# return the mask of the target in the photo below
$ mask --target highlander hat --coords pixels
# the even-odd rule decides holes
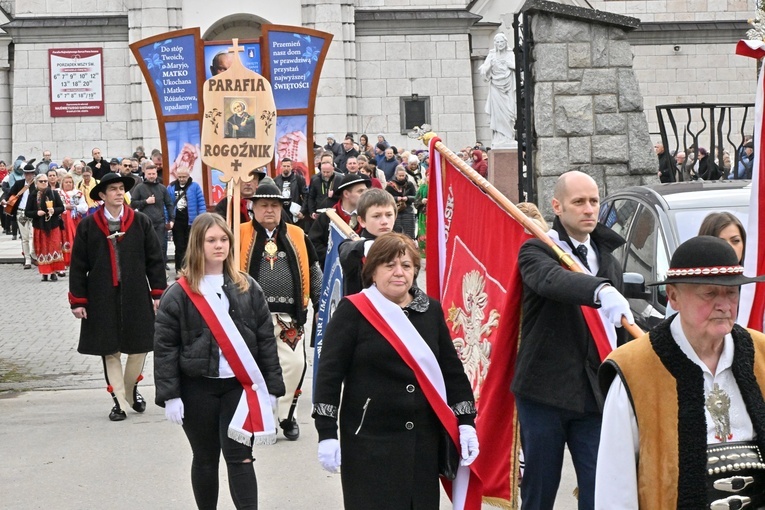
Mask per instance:
[[[26,173],[36,173],[36,168],[33,163],[34,163],[36,159],[32,158],[33,159],[29,160],[23,168],[23,172]]]
[[[262,183],[258,185],[254,195],[249,199],[254,202],[260,199],[272,199],[282,201],[286,201],[280,190],[276,185],[268,183]]]
[[[670,267],[664,280],[648,284],[653,285],[686,283],[695,284],[706,284],[728,286],[739,286],[743,284],[765,281],[765,276],[751,277],[743,276],[744,268],[740,265],[738,257],[733,249],[726,241],[714,236],[697,236],[686,241],[678,247],[671,258]]]
[[[135,183],[135,179],[131,176],[123,176],[120,174],[111,172],[113,173],[107,173],[94,188],[90,191],[89,196],[93,201],[101,200],[99,193],[106,192],[108,185],[119,182],[123,183],[125,192],[128,192],[132,188]]]

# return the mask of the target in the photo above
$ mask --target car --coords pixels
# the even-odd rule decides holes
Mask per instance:
[[[709,213],[725,211],[734,213],[746,227],[752,186],[749,180],[734,180],[730,181],[698,181],[629,187],[613,193],[602,201],[598,221],[626,239],[626,244],[612,252],[620,263],[625,276],[623,293],[629,301],[637,325],[646,332],[664,319],[667,312],[667,302],[666,291],[664,285],[647,287],[643,284],[662,280],[668,269],[671,257],[677,247],[686,240],[696,235],[703,220]]]

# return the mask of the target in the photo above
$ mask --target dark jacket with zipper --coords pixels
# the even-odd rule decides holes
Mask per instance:
[[[156,389],[156,404],[162,406],[168,400],[181,397],[181,375],[189,377],[218,377],[220,357],[219,347],[209,328],[186,293],[180,285],[174,284],[169,287],[162,296],[156,318],[154,338],[154,374]],[[229,301],[229,313],[253,356],[267,385],[269,394],[279,397],[286,393],[277,353],[272,320],[262,288],[249,276],[250,289],[242,294],[229,277],[225,275],[223,289]]]
[[[550,248],[536,238],[526,241],[519,251],[518,264],[523,283],[522,323],[520,345],[511,389],[517,396],[558,408],[578,412],[602,412],[603,396],[599,388],[597,376],[600,360],[594,341],[580,309],[581,305],[599,308],[595,301],[595,291],[602,283],[610,283],[620,292],[624,275],[612,251],[626,242],[620,236],[598,223],[590,238],[598,253],[599,268],[596,276],[569,271],[562,266]],[[553,226],[563,242],[570,242],[570,238],[556,216]],[[617,335],[623,337],[622,328],[617,328]]]

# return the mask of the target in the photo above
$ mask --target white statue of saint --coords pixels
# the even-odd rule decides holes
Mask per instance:
[[[514,135],[515,131],[514,126],[516,118],[516,102],[515,94],[516,88],[514,72],[515,68],[515,58],[513,52],[508,46],[508,39],[502,32],[494,36],[494,47],[489,53],[484,62],[479,68],[479,72],[489,83],[489,91],[484,111],[489,114],[492,133],[492,148],[517,148]]]

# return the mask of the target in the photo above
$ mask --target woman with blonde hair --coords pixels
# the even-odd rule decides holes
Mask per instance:
[[[277,397],[285,393],[276,347],[271,317],[262,288],[248,275],[237,270],[234,264],[233,235],[223,217],[213,213],[203,213],[192,224],[182,277],[166,290],[159,305],[155,327],[154,370],[157,405],[164,407],[167,421],[182,425],[193,452],[191,472],[192,487],[198,510],[214,510],[217,506],[219,478],[218,468],[221,451],[227,466],[230,492],[236,509],[257,509],[257,484],[253,464],[252,443],[274,443],[276,438],[273,408]]]

